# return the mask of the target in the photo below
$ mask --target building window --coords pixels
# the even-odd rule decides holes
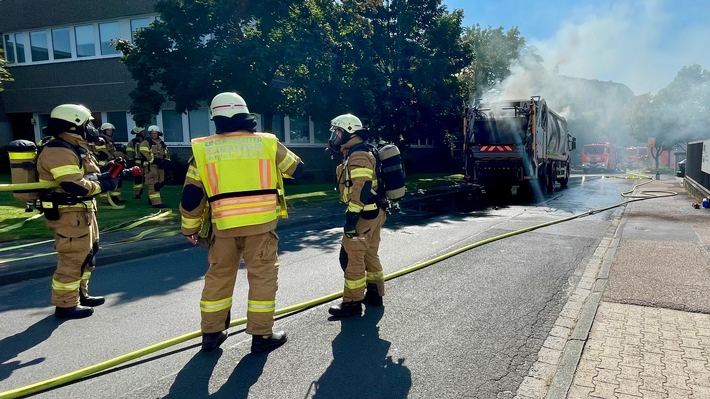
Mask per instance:
[[[14,35],[5,35],[5,53],[5,57],[9,64],[10,63],[14,63],[15,61],[15,44]]]
[[[209,136],[210,133],[209,116],[208,110],[204,109],[200,109],[196,110],[188,111],[189,129],[190,137],[191,139],[201,137]]]
[[[314,130],[314,139],[315,143],[327,143],[330,136],[330,132],[329,130],[330,126],[328,122],[313,122]]]
[[[116,142],[128,142],[128,130],[127,123],[126,112],[107,112],[107,122],[113,124],[115,127],[113,138]]]
[[[94,29],[94,25],[84,25],[75,27],[75,34],[77,57],[88,57],[96,55]]]
[[[183,127],[182,118],[183,114],[178,112],[174,110],[163,110],[162,113],[163,131],[164,135],[163,140],[166,142],[183,142]]]
[[[120,38],[119,27],[119,22],[109,22],[105,23],[99,23],[99,32],[101,47],[101,54],[104,55],[118,54],[118,50],[111,46],[114,41],[118,38]]]
[[[46,31],[39,31],[37,32],[31,32],[30,35],[31,59],[33,62],[40,61],[49,61],[49,53],[47,33]]]
[[[139,18],[135,19],[131,19],[130,23],[131,27],[131,37],[132,41],[135,41],[135,35],[138,30],[148,27],[151,21],[151,18]]]
[[[50,118],[50,114],[37,114],[38,124],[40,132],[40,138],[45,136],[43,132],[42,131],[47,125]]]
[[[64,59],[68,59],[72,57],[71,50],[71,45],[70,32],[68,28],[64,28],[60,29],[52,29],[52,38],[53,56],[55,60]]]
[[[279,114],[272,115],[272,124],[271,133],[277,136],[277,137],[281,142],[285,142],[284,125],[284,116]]]
[[[289,143],[304,144],[310,143],[310,136],[308,118],[307,116],[289,116],[289,120],[290,124],[289,129]]]
[[[15,34],[16,58],[17,63],[24,63],[26,62],[25,51],[25,36],[22,34]]]

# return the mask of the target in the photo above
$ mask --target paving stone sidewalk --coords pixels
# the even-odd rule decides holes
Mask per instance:
[[[642,188],[646,190],[670,190],[678,192],[678,196],[633,203],[627,206],[620,231],[620,240],[612,262],[608,283],[566,397],[574,399],[581,398],[679,398],[710,399],[710,261],[710,210],[693,208],[691,204],[697,201],[686,194],[677,179],[667,177]]]

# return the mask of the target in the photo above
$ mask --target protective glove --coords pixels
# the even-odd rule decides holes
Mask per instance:
[[[349,238],[354,238],[358,236],[356,229],[356,225],[359,218],[359,213],[353,212],[345,212],[345,216],[344,235]]]
[[[104,173],[98,176],[98,182],[101,188],[101,192],[106,192],[115,190],[118,186],[119,182],[117,178],[112,179],[109,173]]]
[[[133,166],[129,168],[128,167],[127,171],[130,175],[134,177],[138,177],[141,176],[142,172],[139,166]]]

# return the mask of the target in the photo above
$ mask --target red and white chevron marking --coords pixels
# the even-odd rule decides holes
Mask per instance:
[[[480,151],[489,152],[506,152],[513,151],[515,146],[507,145],[503,145],[505,146],[480,146]]]

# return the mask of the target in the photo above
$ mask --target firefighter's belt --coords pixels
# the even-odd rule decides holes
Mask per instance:
[[[61,208],[72,208],[95,209],[95,203],[93,198],[78,197],[74,195],[64,193],[52,192],[52,193],[41,195],[38,201],[40,206],[39,207],[43,209]]]
[[[235,192],[222,193],[209,197],[208,200],[211,203],[223,199],[228,198],[241,197],[271,194],[279,195],[279,191],[276,189],[265,189],[261,190],[255,190]]]

